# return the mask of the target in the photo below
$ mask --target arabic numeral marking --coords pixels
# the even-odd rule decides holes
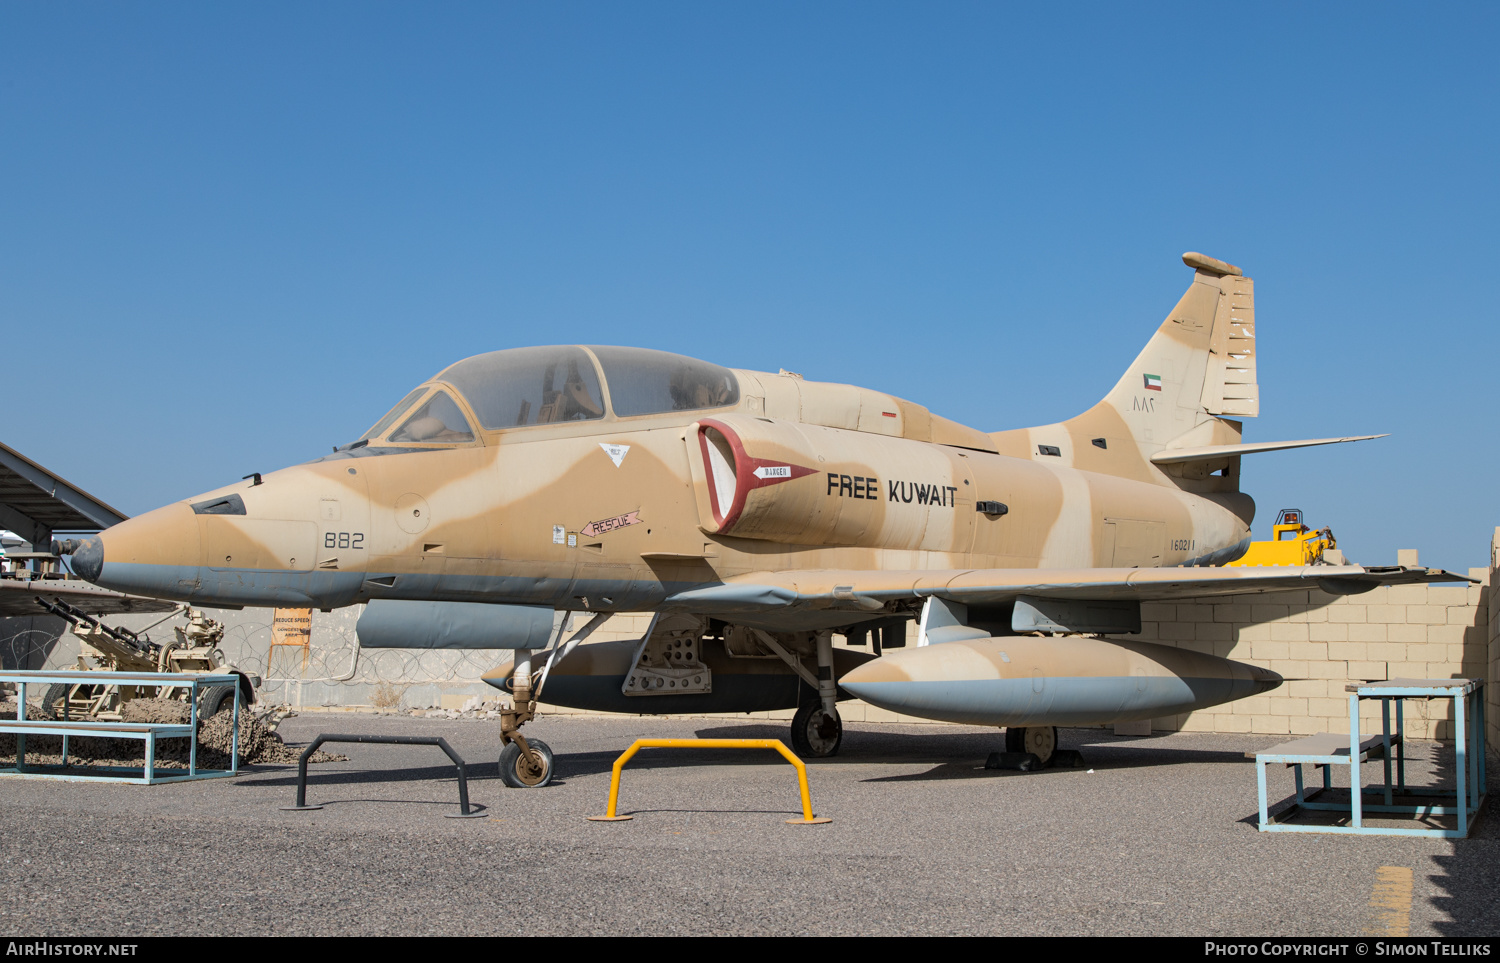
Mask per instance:
[[[325,532],[323,547],[328,548],[357,549],[363,550],[364,533],[336,532]]]
[[[1175,551],[1191,551],[1195,549],[1195,540],[1191,539],[1179,540],[1173,540],[1171,548]]]

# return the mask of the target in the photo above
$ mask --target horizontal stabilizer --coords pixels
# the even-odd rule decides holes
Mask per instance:
[[[1213,460],[1253,453],[1309,447],[1330,444],[1368,440],[1389,436],[1387,433],[1374,435],[1242,444],[1222,445],[1163,450],[1151,456],[1151,462],[1160,465]]]

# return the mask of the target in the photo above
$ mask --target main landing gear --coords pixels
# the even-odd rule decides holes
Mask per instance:
[[[842,740],[842,724],[836,708],[830,713],[819,703],[809,703],[802,706],[795,714],[791,727],[792,750],[799,756],[820,758],[834,756],[837,752]]]
[[[1053,726],[1007,727],[1005,733],[1006,753],[1029,753],[1036,756],[1041,767],[1045,768],[1050,764],[1057,749],[1057,728]]]
[[[1081,753],[1074,749],[1062,749],[1058,747],[1057,726],[1016,727],[1012,726],[1005,729],[1005,752],[991,753],[985,764],[985,769],[1011,769],[1026,772],[1049,768],[1081,768],[1086,764]]]
[[[803,680],[817,689],[817,699],[803,704],[795,714],[790,733],[793,752],[802,757],[823,758],[835,755],[840,748],[842,737],[842,724],[836,705],[837,687],[834,671],[832,633],[827,631],[817,632],[815,639],[817,673],[815,677],[806,667],[797,653],[789,650],[767,632],[755,628],[752,632],[768,649],[779,657]]]
[[[836,705],[837,686],[833,670],[833,649],[831,632],[823,631],[816,635],[817,677],[818,701],[805,704],[795,714],[791,729],[792,749],[801,757],[826,758],[837,754],[842,740],[842,724]]]

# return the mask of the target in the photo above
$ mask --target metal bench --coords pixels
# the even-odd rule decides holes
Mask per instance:
[[[1418,680],[1397,679],[1384,682],[1349,684],[1350,734],[1321,733],[1254,752],[1257,774],[1260,831],[1309,832],[1463,838],[1484,803],[1483,683],[1466,679]],[[1456,790],[1431,787],[1414,788],[1406,786],[1402,700],[1410,698],[1451,698],[1455,703]],[[1279,763],[1295,768],[1296,802],[1273,821],[1269,815],[1266,766]],[[1456,815],[1456,829],[1432,828],[1374,827],[1364,824],[1365,813],[1387,818]],[[1382,731],[1379,735],[1360,736],[1359,701],[1369,699],[1382,700]],[[1290,822],[1301,812],[1318,810],[1349,814],[1349,825],[1295,825]],[[1317,798],[1333,790],[1331,777],[1334,766],[1349,768],[1349,801],[1321,801]],[[1371,758],[1384,758],[1384,783],[1367,789],[1363,784],[1360,765]],[[1323,786],[1308,793],[1304,783],[1303,765],[1310,765],[1323,770]],[[1390,703],[1396,704],[1394,733]]]
[[[0,769],[0,775],[73,780],[150,784],[237,775],[238,771],[238,738],[240,699],[237,676],[129,672],[45,671],[0,671],[0,681],[17,684],[17,720],[0,720],[0,733],[13,733],[16,739],[15,766]],[[26,698],[29,685],[53,683],[127,685],[139,688],[174,686],[190,686],[189,723],[137,723],[102,721],[58,721],[26,719]],[[197,712],[199,687],[211,685],[233,685],[235,696],[232,712],[231,767],[226,770],[202,770],[198,767]],[[87,775],[68,765],[69,739],[78,737],[131,739],[143,742],[144,757],[140,778],[133,777],[134,767],[110,766],[89,767]],[[165,738],[189,738],[188,772],[183,775],[158,775],[155,766],[157,740]],[[61,766],[32,766],[27,764],[26,735],[62,736]]]

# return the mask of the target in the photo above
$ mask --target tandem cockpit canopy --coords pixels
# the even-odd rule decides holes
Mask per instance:
[[[363,444],[431,446],[449,446],[476,443],[478,432],[560,423],[623,418],[720,408],[739,403],[738,381],[728,368],[671,353],[647,349],[603,346],[548,346],[501,350],[471,357],[445,368],[429,382],[411,392],[362,437]]]

